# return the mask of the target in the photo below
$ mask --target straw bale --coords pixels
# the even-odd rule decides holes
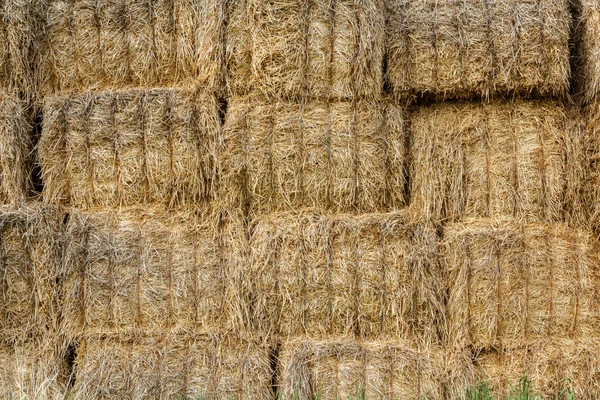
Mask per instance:
[[[387,8],[387,82],[395,95],[416,94],[432,95],[437,98],[452,98],[487,97],[511,93],[527,95],[532,93],[547,96],[562,96],[568,93],[570,76],[569,45],[571,18],[568,0],[515,0],[511,1],[489,0],[454,0],[441,2],[436,0],[411,1],[403,0],[385,0]]]
[[[89,93],[81,96],[48,98],[44,106],[44,119],[39,149],[44,185],[43,197],[46,202],[76,206],[83,208],[132,206],[147,203],[158,203],[172,207],[196,204],[214,194],[215,176],[214,146],[220,129],[218,103],[214,96],[191,91],[172,89],[151,89],[113,92]]]
[[[61,229],[60,213],[55,208],[33,204],[16,208],[7,206],[0,207],[0,289],[1,293],[0,308],[0,343],[25,341],[35,337],[43,337],[56,332],[59,316],[57,292],[58,288],[57,279],[61,276],[60,255],[58,240]]]
[[[254,326],[260,331],[284,337],[301,333],[311,338],[326,338],[333,334],[366,338],[399,338],[418,337],[424,341],[437,342],[444,325],[444,281],[437,256],[437,237],[434,229],[426,224],[412,223],[404,210],[388,214],[330,215],[310,210],[305,212],[274,214],[258,219],[253,227],[250,245],[251,273],[254,294],[253,315]]]
[[[369,342],[361,343],[344,339],[331,339],[323,342],[303,339],[288,340],[283,346],[280,357],[279,394],[283,399],[307,399],[311,398],[330,399],[349,399],[356,398],[379,399],[443,399],[444,366],[442,350],[437,347],[426,347],[420,348],[409,342],[398,341],[390,342]]]
[[[211,399],[272,399],[270,362],[268,349],[251,341],[226,335],[165,335],[156,332],[151,336],[144,336],[129,341],[113,337],[85,340],[79,348],[75,365],[76,376],[73,391],[73,399],[137,398],[192,399],[204,398]]]
[[[29,155],[31,151],[31,143],[30,136],[31,128],[26,115],[25,103],[20,100],[17,93],[0,89],[0,204],[12,204],[21,203],[28,194],[29,184],[28,178],[29,174]]]
[[[64,354],[54,345],[49,341],[32,342],[16,345],[0,344],[0,397],[4,399],[64,400],[66,394],[65,363]]]
[[[575,70],[575,83],[577,92],[581,95],[584,102],[590,103],[597,100],[600,89],[600,6],[596,0],[575,0],[573,1],[576,18],[575,41],[576,45]]]
[[[404,110],[395,104],[363,101],[339,102],[310,101],[298,103],[283,101],[271,101],[257,95],[231,99],[222,137],[226,147],[221,156],[224,194],[235,207],[245,208],[252,217],[275,211],[285,211],[308,207],[319,207],[341,212],[372,212],[398,208],[404,206],[405,165],[405,147]]]
[[[88,337],[110,334],[129,336],[157,330],[203,332],[214,328],[239,330],[242,319],[247,318],[244,310],[246,306],[241,285],[244,268],[243,257],[246,245],[246,234],[240,217],[219,210],[167,212],[157,207],[124,209],[118,212],[110,210],[85,213],[75,212],[70,214],[66,232],[64,296],[62,301],[63,321],[62,328],[66,336],[76,339],[84,335]]]
[[[383,0],[358,1],[354,0],[243,0],[231,2],[228,10],[227,45],[228,87],[231,94],[238,96],[247,94],[252,90],[256,90],[268,96],[282,96],[296,100],[306,96],[320,98],[347,99],[360,97],[377,98],[382,94],[383,86],[384,25],[384,11]]]
[[[600,142],[600,102],[593,102],[585,108],[585,113],[587,132],[589,140],[590,165],[591,167],[589,183],[586,187],[588,196],[586,198],[587,204],[589,204],[591,209],[591,225],[597,234],[600,230]]]
[[[519,381],[525,374],[531,382],[531,397],[534,393],[549,399],[559,398],[559,394],[566,389],[570,389],[577,399],[595,399],[600,393],[600,349],[597,342],[589,339],[584,341],[563,340],[557,341],[543,341],[528,347],[521,347],[508,349],[501,351],[490,350],[479,353],[474,359],[479,381],[488,383],[494,393],[495,398],[502,398],[511,393],[511,386],[518,390]]]
[[[480,219],[449,225],[444,231],[444,242],[442,248],[445,254],[449,277],[448,287],[449,291],[448,311],[450,323],[451,342],[460,345],[472,344],[476,348],[519,346],[543,337],[574,338],[595,337],[600,319],[600,299],[597,283],[600,275],[597,244],[588,231],[572,229],[560,224],[529,223],[525,224],[506,219]]]
[[[45,78],[42,84],[42,93],[65,96],[80,92],[119,90],[136,87],[203,87],[215,91],[222,80],[224,25],[224,0],[187,1],[183,0],[49,0],[45,6],[45,27],[42,69]]]
[[[411,167],[411,206],[418,213],[438,221],[457,221],[468,217],[480,218],[515,217],[531,221],[568,222],[575,225],[587,222],[587,211],[582,199],[588,168],[586,136],[581,117],[576,109],[548,101],[505,101],[488,104],[464,103],[449,103],[419,108],[411,118],[413,137]]]

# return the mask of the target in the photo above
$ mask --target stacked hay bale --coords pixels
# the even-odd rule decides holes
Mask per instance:
[[[571,390],[583,396],[594,392],[593,377],[599,368],[586,360],[585,367],[573,357],[584,349],[583,341],[597,336],[598,300],[598,245],[588,226],[589,141],[578,110],[562,100],[568,93],[570,73],[569,58],[570,14],[568,1],[462,1],[452,2],[387,0],[389,15],[387,26],[388,85],[397,97],[412,95],[429,100],[460,100],[417,106],[411,115],[410,180],[410,211],[441,227],[446,282],[448,329],[445,339],[449,388],[451,396],[463,396],[468,387],[478,381],[488,381],[499,399],[526,374],[535,381],[534,388],[547,397],[558,396],[563,378],[571,378]]]
[[[267,398],[271,383],[269,351],[242,327],[248,313],[242,285],[244,277],[243,259],[247,241],[241,215],[223,207],[217,196],[219,187],[217,154],[221,124],[219,97],[223,75],[224,1],[80,1],[52,0],[40,6],[44,27],[39,95],[42,100],[43,121],[38,150],[44,186],[42,196],[44,203],[62,206],[63,212],[60,339],[75,348],[70,392],[74,398],[137,397],[196,397],[207,394],[214,397]]]

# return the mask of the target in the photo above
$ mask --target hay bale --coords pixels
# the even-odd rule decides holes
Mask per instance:
[[[471,345],[476,348],[522,346],[534,340],[547,337],[570,338],[586,338],[595,336],[600,318],[600,299],[597,282],[600,277],[598,269],[598,245],[588,231],[571,229],[562,224],[522,223],[505,219],[480,219],[450,225],[444,231],[443,249],[449,274],[449,294],[448,309],[450,328],[450,342],[459,346]]]
[[[153,332],[157,330],[204,332],[215,328],[239,330],[246,305],[241,284],[243,277],[243,256],[246,244],[242,218],[218,210],[167,212],[162,207],[146,208],[71,213],[66,229],[65,270],[62,305],[64,334],[70,338],[100,336],[106,334],[135,335],[141,332]]]
[[[430,95],[439,98],[466,98],[478,96],[485,98],[496,95],[513,94],[525,95],[564,96],[568,93],[570,76],[569,45],[571,16],[568,0],[531,0],[509,1],[487,0],[458,0],[441,2],[436,0],[411,1],[401,0],[385,0],[387,8],[387,82],[395,95],[416,94]]]
[[[552,102],[503,101],[489,104],[463,103],[448,103],[419,108],[411,118],[413,137],[411,167],[411,206],[416,213],[437,221],[457,221],[468,217],[478,218],[515,217],[530,221],[567,222],[584,225],[588,221],[587,211],[582,199],[584,184],[587,174],[586,136],[579,113],[575,109]]]
[[[353,0],[243,0],[230,3],[228,11],[227,44],[228,87],[231,94],[241,96],[256,90],[268,96],[289,98],[297,100],[306,96],[321,98],[347,99],[359,97],[379,98],[383,89],[384,13],[383,0],[374,0],[365,2]]]
[[[424,341],[437,343],[444,328],[444,281],[437,256],[437,237],[434,229],[426,224],[412,223],[405,210],[388,214],[330,215],[311,210],[303,212],[274,214],[258,219],[252,228],[250,251],[254,301],[252,306],[254,325],[258,331],[272,334],[276,338],[300,334],[315,338],[327,338],[331,335],[346,335],[364,338],[409,338],[418,337]]]
[[[589,338],[584,341],[563,340],[543,341],[528,347],[513,348],[502,351],[489,350],[477,354],[474,361],[480,382],[487,382],[493,391],[495,398],[504,398],[518,388],[520,379],[526,375],[531,382],[530,399],[534,393],[545,398],[564,398],[559,395],[566,389],[570,389],[577,399],[593,399],[600,395],[600,364],[598,360],[600,349],[597,342]]]
[[[405,147],[404,111],[392,103],[367,102],[363,101],[330,103],[318,100],[298,103],[283,101],[272,101],[259,96],[233,98],[229,107],[223,133],[226,148],[220,156],[224,178],[224,194],[235,207],[247,208],[251,217],[271,212],[292,210],[304,207],[318,207],[343,212],[371,212],[399,208],[404,205],[404,187],[406,178],[404,169]]]
[[[27,119],[25,103],[20,100],[17,93],[0,89],[0,204],[15,204],[23,202],[28,195],[29,185],[29,170],[31,146],[30,134],[32,129]]]
[[[271,371],[268,349],[251,341],[226,335],[163,335],[155,331],[152,336],[140,337],[133,340],[124,340],[114,337],[85,340],[79,348],[75,365],[76,376],[72,399],[136,398],[235,399],[272,399],[271,382]]]
[[[600,6],[597,1],[591,0],[574,0],[573,3],[576,17],[575,40],[576,51],[574,76],[576,89],[586,103],[590,103],[597,100],[600,89],[600,62],[598,61],[600,57],[600,42],[598,38],[600,37]]]
[[[215,91],[222,80],[224,25],[224,2],[220,0],[186,1],[181,0],[50,0],[44,7],[45,25],[41,67],[45,78],[41,83],[42,94],[66,96],[79,92],[119,90],[136,87],[203,87]]]
[[[354,398],[379,399],[443,399],[444,368],[442,350],[437,347],[426,347],[420,348],[409,342],[400,341],[359,343],[345,339],[333,339],[322,341],[296,339],[286,342],[282,347],[279,366],[281,372],[278,381],[279,396],[285,399],[307,399],[311,398],[330,399],[350,399]]]
[[[186,90],[168,89],[151,89],[113,92],[90,93],[78,96],[49,98],[44,105],[44,118],[39,149],[44,186],[43,194],[44,202],[76,206],[82,208],[131,206],[148,203],[160,203],[170,207],[194,205],[214,195],[215,175],[214,147],[220,127],[218,103],[214,96]]]
[[[588,138],[589,138],[590,167],[591,167],[589,183],[585,186],[588,191],[585,203],[590,205],[590,211],[591,215],[590,224],[596,233],[600,232],[600,204],[598,200],[600,199],[600,102],[593,102],[585,108],[585,114]]]
[[[58,280],[61,276],[60,253],[58,238],[61,231],[60,213],[55,208],[33,204],[17,208],[5,206],[0,207],[0,290],[1,294],[0,307],[0,343],[22,342],[37,337],[44,337],[57,332],[59,320],[58,293]]]
[[[66,383],[64,354],[54,345],[49,341],[32,342],[16,345],[0,344],[0,397],[4,399],[28,399],[51,400],[63,400],[67,392]]]

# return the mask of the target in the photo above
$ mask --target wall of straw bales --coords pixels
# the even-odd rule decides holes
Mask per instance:
[[[423,341],[437,343],[444,328],[443,294],[443,275],[436,256],[437,240],[434,228],[425,224],[412,223],[405,212],[385,214],[363,214],[357,217],[343,214],[328,215],[317,211],[300,213],[272,214],[258,220],[252,228],[250,248],[254,299],[254,325],[259,331],[285,337],[301,334],[315,338],[326,338],[332,335],[342,335],[376,339],[418,337]]]
[[[449,274],[448,287],[449,291],[448,310],[450,321],[450,343],[464,346],[469,344],[477,348],[508,348],[525,345],[530,342],[545,337],[582,339],[594,337],[600,316],[598,289],[599,270],[598,245],[590,233],[583,230],[577,230],[558,224],[529,223],[524,224],[504,219],[485,219],[463,222],[447,226],[444,233],[446,261]]]
[[[85,213],[71,213],[66,230],[64,297],[62,305],[64,335],[71,338],[84,337],[88,338],[111,334],[126,338],[134,338],[145,332],[159,332],[163,329],[172,332],[205,332],[209,330],[240,331],[242,324],[241,318],[247,315],[247,301],[242,297],[244,265],[245,235],[242,220],[219,210],[166,212],[159,207],[124,209],[118,212],[110,210]]]
[[[428,94],[440,98],[458,98],[485,97],[514,93],[524,95],[534,93],[546,96],[566,95],[569,88],[570,69],[569,60],[569,43],[571,18],[568,1],[562,0],[488,1],[484,0],[441,2],[434,0],[416,1],[386,0],[386,31],[387,82],[394,93],[400,96],[408,94]]]
[[[76,374],[73,399],[108,398],[200,398],[223,399],[271,399],[271,371],[268,351],[265,347],[247,340],[229,336],[188,334],[190,335],[164,335],[141,337],[131,340],[124,340],[119,336],[87,340],[80,346],[76,361]]]
[[[443,398],[444,371],[443,356],[441,349],[437,347],[419,348],[410,342],[396,341],[390,342],[380,341],[360,343],[345,339],[332,339],[321,341],[301,339],[286,342],[281,349],[280,362],[279,395],[284,399],[307,398],[340,399],[359,398],[397,399],[420,399],[424,398],[439,399]]]
[[[65,96],[89,90],[98,91],[120,90],[137,87],[205,87],[209,90],[217,90],[222,80],[222,65],[224,46],[224,1],[218,0],[193,1],[173,0],[141,1],[111,0],[50,0],[43,5],[44,35],[42,45],[42,72],[41,93]]]
[[[330,1],[326,0],[244,0],[230,2],[228,15],[226,60],[229,92],[234,95],[245,95],[256,90],[268,96],[283,97],[298,100],[304,97],[346,99],[359,97],[378,98],[383,90],[384,18],[383,0],[375,0],[364,2],[345,0]]]
[[[83,208],[132,206],[147,203],[154,203],[175,206],[193,205],[207,198],[214,197],[216,192],[215,147],[220,127],[219,106],[215,98],[200,91],[169,89],[149,89],[112,92],[97,92],[68,97],[49,97],[44,104],[44,119],[39,147],[40,164],[44,183],[44,200],[49,203],[78,206]]]
[[[220,159],[223,170],[223,194],[234,207],[247,208],[251,218],[270,212],[293,210],[305,207],[318,207],[340,212],[366,212],[393,209],[404,205],[405,165],[405,121],[403,108],[390,102],[385,103],[364,101],[342,102],[309,101],[298,103],[286,101],[272,101],[260,96],[252,95],[247,97],[233,98],[230,103],[225,123],[223,137],[226,146]]]
[[[463,218],[516,217],[534,221],[585,223],[588,217],[582,196],[588,167],[586,134],[577,110],[554,102],[506,101],[486,104],[470,103],[448,103],[419,107],[411,117],[412,134],[411,155],[411,205],[417,213],[437,221],[457,221]]]

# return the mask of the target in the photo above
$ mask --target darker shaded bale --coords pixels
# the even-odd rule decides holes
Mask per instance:
[[[574,70],[575,75],[574,80],[576,92],[582,99],[586,103],[591,103],[597,101],[600,88],[600,7],[597,1],[591,0],[574,0],[573,3],[576,17],[575,32],[575,55],[574,62],[576,67]]]

